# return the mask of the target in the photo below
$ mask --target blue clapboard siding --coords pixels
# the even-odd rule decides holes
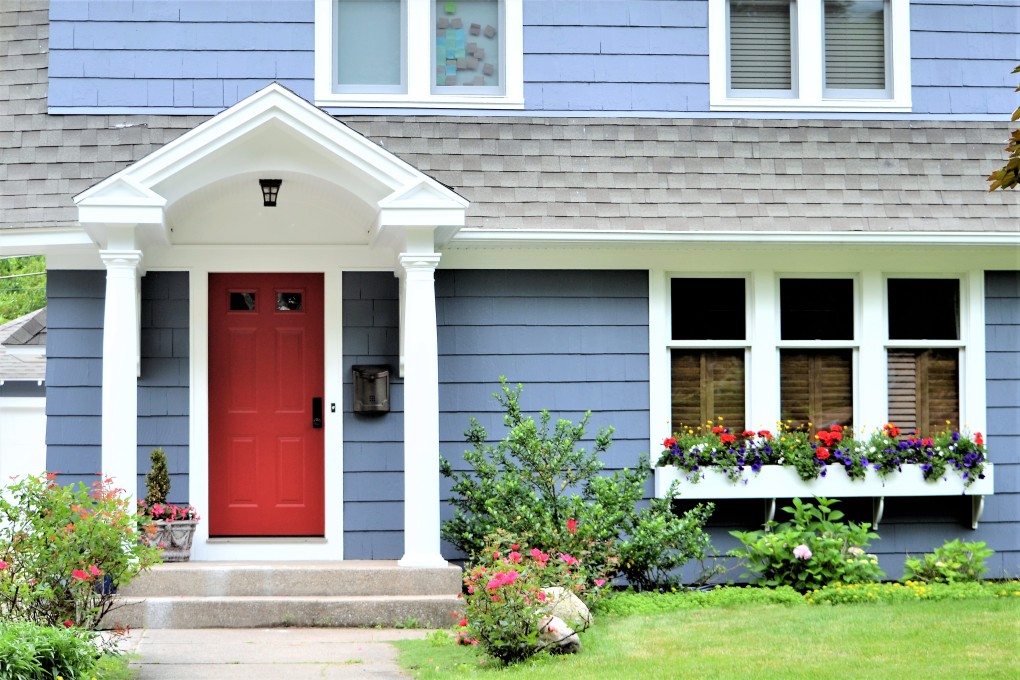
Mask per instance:
[[[102,345],[105,286],[105,271],[48,271],[47,400],[47,469],[59,472],[63,481],[93,481],[101,468]],[[142,280],[141,329],[141,375],[138,381],[138,456],[140,493],[144,493],[144,475],[150,467],[149,454],[152,448],[162,446],[168,454],[168,466],[171,476],[171,502],[188,502],[188,401],[189,370],[188,275],[184,272],[149,272]]]
[[[500,409],[492,394],[498,391],[501,374],[512,384],[524,383],[521,406],[533,414],[547,407],[552,413],[552,424],[558,417],[578,421],[586,410],[592,411],[587,447],[600,426],[615,426],[614,442],[604,459],[607,469],[633,467],[648,447],[648,292],[646,271],[463,271],[441,270],[436,273],[440,384],[440,452],[458,469],[464,469],[465,432],[472,416],[486,427],[492,440],[505,436]],[[442,483],[443,500],[449,497],[449,479]],[[451,558],[457,553],[446,543],[442,553]],[[445,520],[453,513],[446,502],[441,511]]]
[[[399,559],[403,554],[403,384],[398,375],[399,325],[398,281],[392,272],[346,272],[343,276],[343,367],[344,468],[343,487],[344,511],[344,555],[346,559]],[[391,366],[391,412],[384,415],[361,415],[353,413],[353,387],[351,366],[360,364]]]
[[[101,469],[101,417],[102,333],[105,287],[105,272],[50,270],[47,276],[48,309],[47,314],[47,374],[46,383],[47,435],[47,470],[59,473],[62,481],[92,483]]]
[[[167,0],[156,2],[87,2],[83,0],[51,0],[49,55],[49,106],[54,107],[139,107],[216,109],[229,106],[275,80],[310,100],[313,96],[314,1],[258,2]],[[524,57],[526,109],[536,111],[708,111],[708,2],[699,0],[524,0]],[[1018,13],[1015,0],[913,0],[910,8],[914,114],[1003,114],[1016,108],[1010,72],[1017,58]]]
[[[168,500],[174,503],[189,502],[188,465],[190,355],[189,348],[189,281],[187,272],[167,272],[151,271],[142,278],[141,331],[141,374],[138,380],[138,487],[140,495],[145,491],[145,475],[151,467],[150,455],[152,448],[161,447],[166,451],[171,479],[171,488]]]

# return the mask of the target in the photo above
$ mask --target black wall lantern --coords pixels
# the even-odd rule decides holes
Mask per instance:
[[[281,179],[260,179],[259,181],[261,188],[265,207],[276,207],[277,203],[277,198],[282,181]]]

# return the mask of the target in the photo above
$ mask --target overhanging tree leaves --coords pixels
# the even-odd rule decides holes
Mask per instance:
[[[993,172],[987,178],[990,184],[989,191],[1011,189],[1020,184],[1020,128],[1012,131],[1010,139],[1005,149],[1009,156],[1006,165],[1000,169]],[[1020,108],[1019,106],[1010,118],[1014,122],[1020,120]],[[1015,74],[1020,73],[1020,65],[1011,72]],[[1020,93],[1020,85],[1015,90]]]
[[[0,258],[0,323],[4,323],[46,306],[46,287],[45,258],[41,256]]]

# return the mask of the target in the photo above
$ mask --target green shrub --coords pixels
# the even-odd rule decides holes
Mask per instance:
[[[882,603],[891,603],[921,600],[938,601],[942,600],[1016,598],[1020,598],[1020,582],[981,582],[943,583],[926,583],[913,581],[901,583],[833,584],[805,594],[806,601],[813,604]]]
[[[150,470],[146,477],[146,487],[147,491],[144,501],[147,506],[160,505],[166,505],[168,495],[170,491],[170,481],[167,463],[167,457],[162,448],[154,448],[150,455]]]
[[[683,610],[689,610],[716,607],[737,607],[749,605],[768,604],[788,606],[806,604],[804,597],[789,586],[774,588],[742,587],[729,587],[723,586],[708,590],[692,590],[664,593],[623,591],[604,599],[597,604],[596,613],[603,615],[625,616],[636,615],[654,615]]]
[[[0,623],[0,680],[52,680],[60,676],[65,680],[90,679],[94,677],[102,655],[94,641],[95,633],[78,629],[45,626],[26,622]]]
[[[645,461],[632,468],[603,475],[602,455],[611,444],[612,427],[599,430],[590,453],[576,445],[584,438],[590,411],[577,424],[561,419],[551,428],[549,411],[542,411],[538,422],[522,413],[519,403],[522,386],[512,390],[501,377],[501,392],[494,395],[505,412],[506,437],[493,445],[488,444],[488,433],[473,417],[465,438],[473,447],[463,455],[472,471],[456,472],[447,460],[441,460],[442,475],[453,480],[450,503],[454,508],[454,517],[442,525],[442,536],[474,559],[486,548],[489,537],[503,531],[521,544],[539,546],[553,554],[567,553],[581,560],[589,580],[610,578],[620,570],[619,554],[628,554],[627,569],[645,584],[694,557],[700,557],[709,543],[701,528],[711,509],[702,508],[684,517],[674,516],[668,502],[654,504],[642,511],[637,510],[651,469]],[[648,535],[654,526],[664,530],[655,549],[648,545]],[[620,543],[627,535],[635,537],[636,544]]]
[[[84,485],[62,486],[56,483],[54,475],[25,478],[9,486],[0,496],[0,619],[25,621],[59,627],[68,625],[93,631],[114,605],[114,589],[127,583],[158,560],[158,550],[144,545],[139,539],[139,518],[109,479],[96,482],[90,491]]]
[[[925,554],[920,558],[907,558],[905,562],[904,580],[915,580],[944,583],[967,582],[979,581],[988,569],[984,561],[995,552],[988,548],[985,542],[962,543],[959,539],[947,542],[940,548],[936,548],[933,554]]]
[[[839,501],[822,498],[816,498],[817,506],[794,498],[794,507],[783,507],[784,511],[793,515],[793,519],[780,525],[771,520],[764,531],[748,532],[730,531],[745,547],[729,551],[730,555],[741,559],[756,575],[752,583],[769,586],[789,585],[801,593],[836,582],[849,583],[872,582],[885,576],[878,566],[877,558],[865,552],[871,539],[877,538],[877,534],[868,531],[869,524],[842,523],[843,513],[830,507]]]

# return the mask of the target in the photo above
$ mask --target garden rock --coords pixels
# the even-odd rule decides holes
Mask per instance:
[[[543,617],[540,621],[539,645],[544,648],[548,648],[551,653],[558,654],[575,654],[581,652],[581,642],[576,632],[559,617],[550,615]]]
[[[542,589],[547,597],[547,613],[561,619],[569,625],[576,629],[584,629],[593,624],[593,617],[588,607],[573,592],[562,587],[547,587]]]

